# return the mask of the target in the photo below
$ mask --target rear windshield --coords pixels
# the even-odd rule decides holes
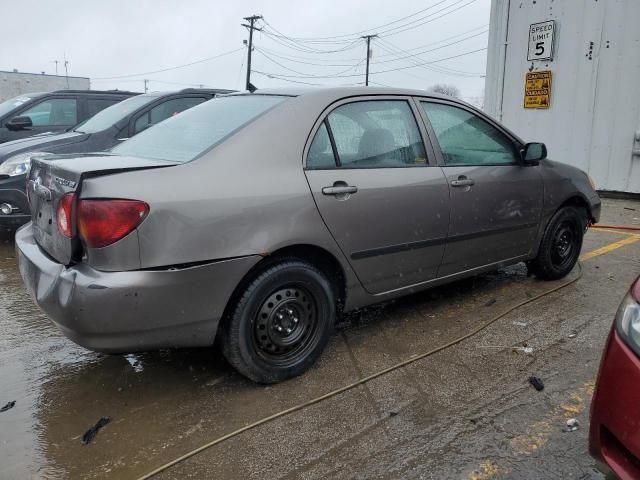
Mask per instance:
[[[95,115],[84,122],[76,126],[75,131],[82,133],[96,133],[108,129],[133,112],[143,106],[158,99],[157,95],[140,95],[126,99],[99,112]]]
[[[266,111],[287,99],[289,97],[265,95],[237,95],[239,96],[219,97],[187,110],[144,131],[113,149],[114,153],[118,154],[180,162],[189,162]]]
[[[0,117],[31,100],[31,97],[26,96],[22,95],[5,101],[0,104]]]

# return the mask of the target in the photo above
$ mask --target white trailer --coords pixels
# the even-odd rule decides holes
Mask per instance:
[[[590,174],[600,190],[640,193],[640,27],[640,0],[492,0],[485,94],[485,110],[527,141],[541,141],[546,143],[551,158],[577,166]]]

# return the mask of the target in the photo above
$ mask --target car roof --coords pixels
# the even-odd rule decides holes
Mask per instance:
[[[281,95],[301,97],[310,96],[321,96],[341,98],[352,96],[379,95],[429,96],[430,97],[451,100],[452,98],[441,94],[429,92],[425,90],[397,88],[393,87],[381,87],[357,86],[355,87],[293,87],[273,88],[256,90],[253,94],[272,95]],[[248,94],[248,92],[240,92],[237,94]],[[461,100],[454,98],[457,102]]]

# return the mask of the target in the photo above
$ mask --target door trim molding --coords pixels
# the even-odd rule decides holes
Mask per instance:
[[[475,232],[412,242],[381,247],[353,252],[349,255],[352,260],[357,260],[406,251],[440,245],[444,243],[450,243],[469,240],[485,236],[504,233],[532,228],[540,226],[538,222],[530,223],[500,228],[496,229],[479,231]]]

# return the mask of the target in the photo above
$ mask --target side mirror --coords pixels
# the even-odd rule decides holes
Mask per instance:
[[[522,159],[525,165],[538,165],[540,161],[547,157],[547,151],[546,147],[544,143],[539,143],[536,142],[532,143],[527,143],[521,151]]]
[[[33,126],[31,118],[28,116],[16,116],[4,124],[10,130],[15,131],[27,129]]]

